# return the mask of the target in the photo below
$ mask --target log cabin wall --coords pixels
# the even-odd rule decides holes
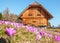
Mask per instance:
[[[39,26],[47,26],[47,20],[43,14],[36,9],[27,9],[29,10],[25,10],[27,11],[22,14],[24,15],[20,17],[24,19],[22,21],[23,23],[24,24],[32,25]]]

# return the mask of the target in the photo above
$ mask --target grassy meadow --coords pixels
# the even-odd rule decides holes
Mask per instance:
[[[6,41],[6,43],[9,43],[9,40],[12,40],[12,43],[56,43],[60,43],[59,41],[57,42],[54,40],[54,35],[56,35],[60,36],[59,31],[60,33],[60,29],[43,29],[43,31],[45,31],[47,33],[51,34],[52,36],[53,37],[43,36],[39,39],[41,40],[36,40],[36,34],[32,32],[29,32],[26,28],[25,26],[19,27],[17,27],[13,25],[11,25],[8,23],[4,24],[6,23],[0,23],[0,39],[1,37],[4,38]],[[7,26],[8,28],[14,28],[16,31],[16,33],[11,37],[8,36],[5,31]],[[36,29],[38,29],[37,27]],[[9,25],[7,25],[7,24],[8,24]],[[0,42],[1,43],[1,40]]]

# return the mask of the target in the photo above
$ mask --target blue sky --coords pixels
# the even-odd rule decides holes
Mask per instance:
[[[50,25],[58,26],[60,23],[60,0],[0,0],[0,12],[3,12],[5,9],[6,8],[8,7],[11,13],[13,13],[17,15],[18,15],[30,4],[35,1],[36,1],[42,5],[46,10],[47,8],[47,11],[51,13],[51,16],[52,14],[54,18],[48,21],[52,24]]]

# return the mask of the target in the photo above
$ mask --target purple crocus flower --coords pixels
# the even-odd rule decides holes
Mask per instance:
[[[21,27],[26,27],[21,23],[19,23],[20,28]]]
[[[44,36],[48,36],[48,34],[46,33],[44,33]]]
[[[34,31],[35,34],[39,34],[39,32],[36,28]]]
[[[12,22],[9,24],[13,26],[13,22]]]
[[[55,41],[60,41],[60,36],[55,35],[54,37]]]
[[[40,35],[44,35],[45,32],[42,30],[39,31]]]
[[[16,26],[19,24],[14,22],[13,25],[13,26],[17,27]]]
[[[4,20],[0,20],[0,24],[4,24],[6,22]]]
[[[13,24],[14,26],[19,25],[19,23],[14,22]]]
[[[26,26],[27,30],[30,32],[35,32],[37,30],[35,28],[30,26]]]
[[[52,36],[52,34],[44,33],[44,36],[47,36],[51,38]]]
[[[51,38],[52,36],[52,34],[47,34],[49,35],[47,36]]]
[[[42,36],[38,34],[37,36],[36,34],[36,39],[39,40],[43,37]]]
[[[30,33],[31,31],[31,27],[30,26],[26,26],[26,28]]]
[[[17,32],[13,29],[15,28],[6,28],[6,31],[4,32],[6,32],[8,36],[10,36],[16,33]]]
[[[8,21],[5,21],[5,22],[6,25],[10,25],[12,23]]]

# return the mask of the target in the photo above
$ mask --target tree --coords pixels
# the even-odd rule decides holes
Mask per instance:
[[[48,24],[48,28],[51,28],[51,25],[49,21]]]
[[[60,24],[56,27],[59,28],[60,28]]]
[[[8,16],[9,20],[9,21],[14,22],[18,21],[17,20],[17,16],[14,14],[9,14],[9,18]]]
[[[8,8],[6,8],[3,13],[3,20],[7,21],[16,22],[17,20],[17,16],[15,14],[11,13],[10,13]]]
[[[0,13],[0,20],[2,20],[2,13]]]
[[[3,20],[9,20],[9,9],[7,7],[3,12]]]

